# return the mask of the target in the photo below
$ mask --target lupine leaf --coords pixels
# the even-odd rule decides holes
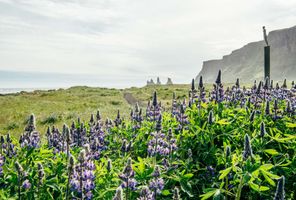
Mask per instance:
[[[226,169],[219,172],[221,175],[219,176],[219,180],[221,180],[227,176],[230,172],[232,168],[233,167],[228,167],[230,168],[226,168]]]

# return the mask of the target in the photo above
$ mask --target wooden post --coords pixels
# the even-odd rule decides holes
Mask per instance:
[[[265,46],[264,49],[264,78],[267,79],[267,77],[269,81],[271,80],[270,73],[270,46],[268,45],[269,46]]]

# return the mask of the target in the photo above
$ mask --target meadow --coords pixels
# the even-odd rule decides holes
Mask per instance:
[[[72,87],[68,89],[50,90],[46,91],[42,90],[31,92],[22,92],[14,94],[9,94],[0,96],[0,108],[1,112],[0,119],[0,133],[3,134],[10,133],[18,138],[23,131],[26,124],[31,113],[34,113],[37,119],[36,122],[38,129],[42,134],[46,132],[48,126],[56,125],[60,127],[65,123],[70,124],[79,117],[85,120],[89,118],[91,113],[95,114],[99,108],[103,119],[109,118],[113,119],[117,116],[117,111],[120,110],[122,117],[129,118],[130,111],[137,102],[142,106],[146,106],[148,101],[150,100],[154,90],[157,90],[159,97],[163,103],[163,105],[169,109],[173,93],[175,91],[177,99],[184,99],[188,94],[189,83],[188,85],[174,84],[176,85],[148,86],[140,88],[117,89],[99,88],[83,86]]]
[[[296,123],[295,119],[296,107],[296,85],[285,81],[281,84],[271,84],[267,81],[256,83],[249,87],[241,86],[238,79],[234,85],[223,85],[220,71],[215,84],[204,86],[202,79],[196,84],[193,80],[191,85],[158,86],[154,87],[132,88],[121,90],[99,88],[75,87],[66,90],[42,91],[1,96],[0,101],[1,110],[0,167],[0,199],[94,199],[130,200],[183,199],[272,199],[279,200],[296,198]]]

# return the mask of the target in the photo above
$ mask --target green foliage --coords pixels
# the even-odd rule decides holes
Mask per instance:
[[[129,157],[132,158],[132,164],[138,189],[130,192],[130,199],[137,199],[142,187],[148,185],[149,181],[153,179],[152,174],[156,165],[160,166],[162,172],[161,176],[164,180],[164,188],[157,198],[162,199],[172,199],[175,188],[180,188],[180,196],[184,199],[243,199],[247,197],[251,199],[273,199],[273,195],[276,190],[278,179],[283,175],[286,181],[285,185],[286,199],[295,199],[296,167],[296,151],[295,116],[285,116],[279,120],[274,120],[262,112],[256,115],[251,125],[249,121],[250,111],[238,106],[213,102],[201,103],[200,108],[195,104],[185,110],[190,123],[187,129],[177,130],[179,123],[169,112],[163,112],[162,131],[166,135],[169,129],[173,129],[173,135],[176,139],[178,149],[167,157],[169,165],[164,167],[162,156],[149,157],[147,151],[147,146],[152,137],[150,133],[155,131],[155,122],[144,120],[139,130],[133,130],[133,124],[128,120],[124,120],[122,125],[112,128],[105,138],[108,143],[107,150],[101,152],[100,159],[96,161],[94,199],[112,199],[121,181],[119,177]],[[27,173],[27,177],[32,186],[29,190],[21,189],[21,196],[25,199],[65,199],[66,193],[68,173],[68,161],[65,153],[53,153],[53,149],[48,148],[47,144],[43,143],[41,147],[36,149],[26,149],[16,145],[17,156],[6,157],[3,167],[3,174],[0,178],[0,199],[17,199],[18,175],[14,166],[17,160]],[[122,91],[104,89],[98,96],[95,89],[79,87],[61,91],[55,91],[59,101],[68,101],[67,105],[56,104],[57,108],[51,108],[51,113],[60,113],[42,117],[38,124],[53,124],[59,127],[63,121],[69,122],[77,117],[81,111],[83,122],[88,122],[90,116],[86,112],[93,113],[95,109],[89,108],[83,111],[84,107],[77,103],[83,96],[89,105],[93,104],[128,106],[125,101],[119,98]],[[144,101],[151,93],[152,88],[145,88],[139,93],[134,87],[128,91],[133,93],[136,98]],[[244,143],[244,138],[247,133],[250,137],[250,141],[253,155],[243,159]],[[37,163],[42,163],[45,175],[43,184],[38,189]],[[133,144],[132,151],[123,153],[120,149],[123,139],[132,140]],[[260,137],[260,125],[264,121],[266,132],[264,137]],[[81,149],[74,147],[70,152],[76,159]],[[56,98],[56,96],[48,95],[42,94],[33,94],[41,98]],[[213,112],[213,123],[208,123],[209,112]],[[112,160],[112,169],[108,170],[107,165],[108,159]],[[116,106],[107,112],[116,114]],[[104,102],[93,99],[109,97]],[[24,100],[24,96],[18,96],[17,101]],[[182,98],[182,92],[178,91],[177,97]],[[160,92],[160,99],[166,96]],[[190,148],[192,156],[187,155]],[[167,92],[168,88],[159,88]],[[50,105],[43,101],[41,105]],[[285,105],[280,104],[282,111]],[[17,138],[12,143],[17,144]],[[93,94],[90,99],[89,94]]]

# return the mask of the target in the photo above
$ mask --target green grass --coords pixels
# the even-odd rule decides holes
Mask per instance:
[[[105,120],[108,117],[114,119],[116,116],[118,108],[125,118],[129,117],[130,110],[132,105],[128,103],[124,97],[124,93],[131,93],[137,101],[139,101],[143,108],[146,108],[147,101],[150,99],[154,90],[158,90],[159,98],[166,108],[171,101],[174,90],[180,100],[188,94],[189,85],[174,85],[170,86],[152,86],[140,88],[118,89],[113,89],[89,87],[81,86],[64,89],[44,91],[24,92],[0,96],[0,133],[3,135],[9,132],[14,136],[18,136],[23,132],[28,116],[32,113],[34,113],[36,117],[37,129],[43,134],[46,130],[48,126],[55,125],[60,128],[61,128],[64,122],[70,125],[71,122],[79,117],[84,121],[88,121],[91,113],[96,113],[98,108],[101,112],[102,116]]]
[[[0,134],[3,135],[8,132],[17,137],[22,133],[28,118],[31,113],[34,113],[36,117],[37,128],[41,134],[45,133],[48,126],[56,125],[60,129],[64,123],[70,125],[74,119],[75,121],[79,116],[83,122],[88,122],[91,113],[96,114],[96,111],[99,109],[103,118],[115,119],[118,108],[123,118],[128,118],[131,109],[133,105],[128,103],[124,96],[125,93],[131,93],[134,98],[139,102],[140,106],[145,110],[148,101],[152,99],[152,95],[154,91],[157,91],[159,99],[166,110],[170,108],[174,91],[177,99],[181,101],[188,96],[188,92],[190,88],[190,84],[175,84],[173,85],[148,86],[140,88],[135,87],[124,89],[113,89],[94,87],[78,86],[65,89],[43,91],[25,92],[0,96]],[[210,84],[205,86],[207,90],[212,87]],[[225,87],[232,84],[227,84]]]

